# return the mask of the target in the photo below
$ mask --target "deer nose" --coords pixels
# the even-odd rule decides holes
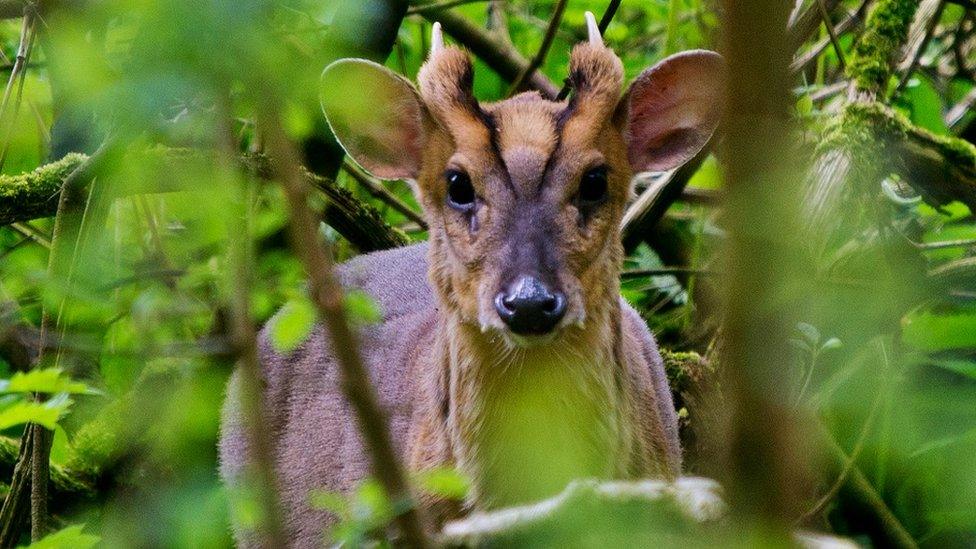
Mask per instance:
[[[535,277],[522,276],[495,297],[495,307],[500,317],[516,335],[543,335],[552,331],[565,314],[566,308],[566,297],[561,292],[553,291]]]

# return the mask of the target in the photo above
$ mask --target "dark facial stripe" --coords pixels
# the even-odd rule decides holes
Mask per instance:
[[[480,108],[478,107],[479,116],[489,132],[489,139],[490,145],[495,156],[502,167],[502,172],[504,176],[504,181],[506,185],[516,198],[518,198],[518,192],[512,180],[504,159],[501,153],[501,149],[498,140],[497,124],[492,114]]]

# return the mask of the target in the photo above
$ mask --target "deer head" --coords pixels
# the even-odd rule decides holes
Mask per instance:
[[[623,63],[603,42],[592,14],[587,13],[589,39],[572,50],[569,76],[574,93],[567,101],[555,102],[530,91],[494,104],[480,104],[472,93],[473,71],[469,57],[460,49],[444,46],[439,25],[434,24],[430,56],[418,75],[419,90],[388,69],[366,60],[346,59],[331,64],[323,73],[322,107],[339,142],[356,162],[379,178],[410,180],[430,226],[431,280],[442,303],[462,323],[502,334],[512,345],[525,345],[555,336],[570,326],[582,326],[589,318],[598,318],[617,303],[619,270],[622,257],[619,228],[634,172],[672,170],[702,150],[719,121],[725,64],[717,53],[696,50],[671,56],[639,75],[623,96]]]

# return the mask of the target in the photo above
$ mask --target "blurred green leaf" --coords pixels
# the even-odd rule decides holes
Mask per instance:
[[[17,401],[0,410],[0,430],[27,423],[36,423],[50,429],[54,429],[58,421],[71,404],[70,400],[67,395],[61,394],[42,403],[30,401]]]
[[[961,312],[950,314],[939,314],[927,311],[919,311],[906,316],[902,321],[902,338],[905,343],[919,350],[930,352],[953,349],[976,349],[976,311],[970,312]]]
[[[345,293],[345,306],[350,319],[357,324],[364,325],[379,323],[383,318],[382,311],[378,303],[370,296],[366,293],[360,290],[353,290]]]
[[[82,531],[86,526],[83,524],[80,525],[73,525],[48,535],[41,539],[29,545],[27,549],[87,549],[96,545],[101,541],[97,535],[87,534]]]
[[[449,499],[458,500],[463,500],[467,495],[470,489],[470,483],[460,472],[452,468],[437,468],[422,472],[417,475],[417,481],[422,488],[428,492],[434,495]]]
[[[316,314],[314,307],[309,300],[304,298],[290,300],[275,318],[271,326],[271,342],[276,351],[280,353],[288,353],[296,349],[308,338],[315,324]]]
[[[97,394],[81,382],[73,381],[59,368],[47,368],[45,369],[37,369],[26,372],[17,372],[8,380],[0,380],[0,393],[57,393],[80,394]]]

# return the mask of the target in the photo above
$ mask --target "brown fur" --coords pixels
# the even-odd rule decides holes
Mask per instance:
[[[439,51],[420,71],[420,94],[406,89],[396,101],[398,112],[422,113],[414,126],[389,135],[393,141],[401,134],[423,147],[398,147],[395,141],[378,148],[386,174],[413,179],[430,228],[429,244],[359,257],[339,270],[345,287],[365,290],[381,305],[385,318],[361,333],[364,359],[390,418],[395,444],[412,471],[454,466],[473,481],[469,500],[458,505],[422,494],[422,502],[437,523],[472,508],[493,508],[551,495],[575,477],[629,478],[648,476],[674,477],[681,471],[676,419],[657,347],[639,316],[620,300],[618,277],[623,254],[618,227],[630,189],[632,170],[627,111],[634,98],[621,103],[622,69],[618,58],[604,46],[587,44],[574,48],[570,74],[578,93],[566,102],[548,101],[532,91],[492,105],[479,105],[471,93],[472,68],[466,54],[450,47]],[[263,331],[261,346],[267,381],[267,422],[274,440],[287,529],[298,547],[317,543],[329,517],[307,506],[307,492],[315,487],[346,492],[367,473],[367,465],[349,409],[337,390],[335,358],[319,329],[301,349],[286,357],[272,352]],[[526,339],[507,331],[492,302],[500,287],[528,271],[565,292],[568,310],[553,334]],[[231,383],[221,439],[222,475],[232,483],[241,477],[249,457],[237,405],[236,384]],[[575,199],[583,173],[601,165],[608,170],[608,198],[599,208],[584,213]],[[470,215],[447,205],[444,172],[450,168],[469,174],[478,205]],[[370,143],[344,134],[357,126],[327,107],[332,128],[353,157],[367,166],[375,152]],[[375,105],[376,118],[390,119],[383,105]],[[422,155],[391,162],[393,153]],[[364,63],[363,71],[385,71]],[[239,530],[239,542],[248,543],[246,533]]]

